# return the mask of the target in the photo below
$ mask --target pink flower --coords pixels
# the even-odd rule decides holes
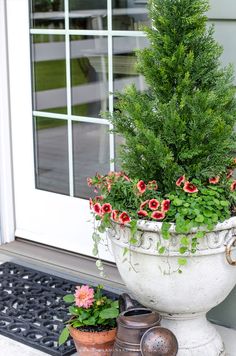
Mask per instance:
[[[112,210],[112,216],[111,216],[113,220],[117,222],[119,219],[118,220],[118,215],[119,211],[117,210]]]
[[[151,180],[153,181],[149,181],[148,184],[148,189],[151,190],[157,190],[158,188],[158,186],[156,180]]]
[[[176,185],[178,186],[182,186],[180,185],[185,182],[185,175],[181,176],[176,182]]]
[[[111,204],[107,203],[106,203],[102,205],[101,210],[103,214],[107,213],[111,213],[112,212],[112,208]]]
[[[140,206],[140,210],[142,210],[149,202],[149,200],[145,200],[147,201],[142,202]]]
[[[95,205],[94,203],[93,209],[96,214],[100,215],[101,213],[101,207],[100,203],[96,203]]]
[[[119,221],[121,224],[125,224],[130,222],[131,220],[131,219],[127,213],[126,212],[122,212],[119,217]]]
[[[158,200],[154,199],[151,199],[149,202],[149,209],[153,210],[157,210],[160,204]]]
[[[209,183],[213,184],[217,184],[219,182],[220,178],[221,177],[217,176],[215,177],[209,178]]]
[[[89,202],[90,211],[91,210],[93,210],[94,204],[92,199],[90,197]]]
[[[108,183],[107,188],[108,192],[110,193],[112,187],[111,183]]]
[[[164,212],[168,211],[170,207],[170,200],[168,199],[164,200],[163,199],[161,206],[161,210]]]
[[[153,219],[157,220],[161,220],[165,218],[165,213],[161,211],[154,211],[151,216]]]
[[[231,169],[227,171],[227,176],[226,177],[227,179],[231,178],[233,174],[233,170]]]
[[[148,216],[148,215],[147,211],[143,210],[139,210],[137,214],[138,214],[139,217],[144,217]]]
[[[146,185],[144,181],[142,180],[141,180],[137,183],[137,187],[140,193],[143,194],[146,190]]]
[[[88,177],[87,180],[87,184],[90,188],[93,184],[92,181],[92,178]]]
[[[75,302],[76,306],[85,308],[86,309],[92,306],[93,302],[95,301],[94,296],[94,290],[88,286],[86,285],[82,285],[81,287],[79,286],[76,287],[76,290],[74,295],[75,297]]]
[[[198,190],[196,186],[191,183],[187,181],[187,182],[184,183],[184,185],[183,190],[188,193],[194,193],[198,192]]]
[[[230,188],[231,191],[234,191],[236,188],[236,180],[234,180],[231,185]]]

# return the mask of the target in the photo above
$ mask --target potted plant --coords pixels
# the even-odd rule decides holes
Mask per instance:
[[[80,356],[99,356],[109,356],[111,355],[116,333],[116,319],[119,314],[118,300],[113,300],[104,295],[102,291],[102,286],[98,286],[94,288],[87,285],[77,286],[74,294],[69,294],[64,297],[65,302],[72,305],[69,306],[69,314],[71,317],[68,321],[66,326],[62,331],[59,338],[59,345],[62,345],[68,338],[70,334],[74,341],[77,351]]]
[[[163,324],[173,331],[177,337],[179,345],[179,356],[216,356],[225,354],[223,343],[218,333],[206,319],[206,312],[221,302],[230,292],[236,283],[236,274],[230,252],[235,243],[236,221],[235,215],[236,183],[232,176],[236,163],[232,153],[235,149],[235,138],[234,129],[236,114],[236,106],[232,66],[222,68],[220,64],[222,49],[213,39],[214,29],[207,24],[206,11],[210,8],[207,0],[153,0],[148,2],[152,27],[145,30],[150,42],[150,47],[137,52],[137,69],[144,75],[149,89],[140,93],[133,84],[122,93],[118,93],[114,113],[106,115],[114,128],[114,132],[124,137],[125,141],[119,156],[123,172],[111,172],[104,176],[98,175],[88,179],[88,184],[100,192],[97,197],[90,199],[90,207],[95,216],[94,253],[99,257],[98,245],[103,237],[101,233],[107,231],[112,244],[113,253],[121,276],[134,297],[143,304],[159,311],[163,317]],[[103,266],[98,257],[97,266],[103,273]]]

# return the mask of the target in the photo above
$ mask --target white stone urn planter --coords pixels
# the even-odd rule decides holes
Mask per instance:
[[[117,266],[122,278],[128,289],[137,300],[144,305],[160,312],[163,317],[162,324],[174,332],[178,340],[179,346],[178,356],[213,356],[226,355],[221,337],[216,330],[206,319],[206,313],[224,300],[236,284],[236,268],[230,265],[231,260],[230,251],[236,240],[236,216],[216,225],[214,231],[208,232],[201,242],[195,255],[187,256],[188,264],[182,268],[183,274],[177,274],[179,253],[179,236],[175,232],[174,224],[170,227],[171,236],[170,240],[164,240],[161,235],[161,222],[150,222],[139,220],[138,225],[138,242],[135,247],[129,245],[130,231],[129,226],[122,226],[113,222],[113,228],[108,229],[108,235],[112,243],[112,247]],[[161,256],[157,251],[157,243],[166,247],[166,252]],[[131,251],[124,255],[124,247],[128,247]],[[226,259],[226,249],[228,245],[228,255]]]

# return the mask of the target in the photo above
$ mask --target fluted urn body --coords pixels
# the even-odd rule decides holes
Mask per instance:
[[[179,347],[178,356],[214,356],[225,355],[224,346],[220,336],[215,329],[206,319],[206,314],[209,310],[223,301],[234,287],[236,282],[236,268],[227,262],[225,254],[226,245],[236,238],[236,218],[234,217],[223,223],[219,223],[212,232],[207,232],[200,241],[197,252],[192,255],[186,255],[187,265],[182,267],[182,273],[178,273],[179,267],[178,263],[180,242],[180,235],[176,234],[174,224],[170,229],[171,237],[168,241],[163,239],[161,233],[161,223],[155,222],[139,221],[137,237],[138,243],[134,246],[129,244],[130,230],[128,226],[121,226],[115,223],[108,233],[112,243],[112,247],[117,266],[124,282],[131,293],[140,303],[161,313],[163,317],[162,325],[172,330],[178,339]],[[166,246],[164,254],[158,254],[157,246]],[[124,254],[124,247],[129,247],[129,252]],[[193,237],[195,232],[191,231],[189,238]]]

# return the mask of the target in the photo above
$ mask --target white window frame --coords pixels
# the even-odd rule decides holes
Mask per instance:
[[[11,242],[15,240],[15,226],[14,205],[13,182],[12,154],[11,143],[10,105],[9,92],[8,61],[7,27],[6,0],[0,0],[0,244]]]

